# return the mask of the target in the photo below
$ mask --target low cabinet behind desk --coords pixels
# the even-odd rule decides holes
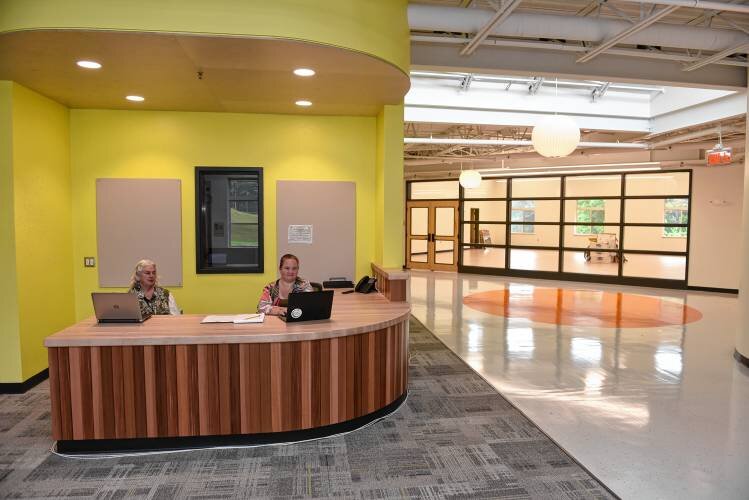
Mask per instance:
[[[397,408],[407,392],[409,304],[389,301],[379,294],[335,295],[331,320],[287,324],[272,316],[262,324],[200,324],[203,315],[158,316],[138,325],[97,325],[93,317],[45,339],[49,354],[53,433],[60,451],[86,451],[265,442],[319,436],[355,428]]]

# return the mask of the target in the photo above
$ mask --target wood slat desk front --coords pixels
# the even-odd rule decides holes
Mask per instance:
[[[407,388],[409,305],[405,302],[391,302],[379,294],[335,295],[331,320],[287,324],[275,317],[267,317],[263,324],[199,324],[204,315],[156,316],[141,324],[98,325],[92,317],[46,338],[49,356],[53,438],[62,441],[244,435],[304,430],[342,423],[376,412],[404,396]]]

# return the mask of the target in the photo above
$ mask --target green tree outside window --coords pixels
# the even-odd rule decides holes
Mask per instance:
[[[601,199],[582,199],[577,201],[576,222],[583,223],[588,223],[591,225],[576,225],[574,231],[576,235],[587,235],[604,233],[604,225],[594,225],[592,224],[605,222],[605,202]]]
[[[689,200],[684,198],[668,198],[664,200],[664,224],[687,224],[689,219]],[[679,237],[683,238],[687,237],[688,227],[669,227],[667,226],[663,228],[663,237]]]

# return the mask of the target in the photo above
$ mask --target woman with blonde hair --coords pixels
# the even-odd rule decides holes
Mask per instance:
[[[179,315],[180,311],[173,296],[167,289],[158,286],[158,276],[156,270],[156,265],[153,261],[146,259],[142,259],[136,265],[131,280],[129,292],[138,296],[141,312],[143,316],[156,315]]]

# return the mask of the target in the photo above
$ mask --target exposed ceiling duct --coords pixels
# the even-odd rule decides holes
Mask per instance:
[[[597,43],[615,36],[633,26],[628,21],[616,19],[584,17],[523,12],[513,12],[506,21],[490,31],[490,35],[515,38],[538,38]],[[693,26],[660,23],[626,37],[627,44],[713,51],[722,51],[729,47],[737,46],[749,40],[746,34],[739,31],[715,29]],[[496,13],[488,9],[450,7],[419,4],[411,4],[408,8],[411,31],[477,33],[493,18]]]

